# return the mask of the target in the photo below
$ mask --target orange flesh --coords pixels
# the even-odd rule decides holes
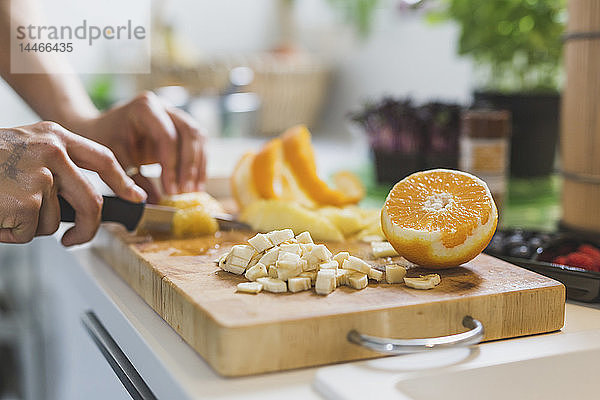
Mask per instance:
[[[488,222],[493,208],[491,199],[482,185],[467,176],[440,171],[434,174],[417,174],[405,179],[394,186],[385,204],[386,210],[393,224],[402,228],[408,228],[420,231],[435,232],[439,230],[442,234],[442,243],[447,249],[463,244],[479,224],[483,225]]]

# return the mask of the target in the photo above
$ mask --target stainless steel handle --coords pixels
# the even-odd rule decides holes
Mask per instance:
[[[418,339],[399,339],[381,338],[362,334],[353,329],[348,333],[347,338],[351,343],[362,346],[377,352],[389,354],[402,354],[426,351],[437,348],[460,346],[467,346],[480,343],[484,336],[484,328],[481,322],[469,316],[465,316],[462,322],[463,326],[469,329],[469,331],[462,333],[439,337]]]
[[[87,331],[125,388],[133,399],[138,400],[155,400],[156,397],[144,381],[135,368],[109,333],[92,311],[86,311],[81,318],[82,322]]]

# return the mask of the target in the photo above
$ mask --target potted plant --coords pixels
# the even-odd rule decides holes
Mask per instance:
[[[566,0],[506,0],[498,1],[439,0],[436,7],[430,10],[427,15],[430,21],[453,20],[460,26],[458,53],[472,58],[475,63],[478,86],[474,94],[474,107],[506,109],[512,113],[511,175],[520,177],[543,176],[552,172],[558,135],[558,121],[559,117],[562,37],[565,24]]]

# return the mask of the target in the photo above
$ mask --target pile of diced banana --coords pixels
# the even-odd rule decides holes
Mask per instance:
[[[236,245],[216,261],[222,270],[239,275],[243,274],[250,281],[237,284],[237,292],[258,293],[263,290],[274,293],[306,291],[314,287],[317,294],[328,295],[340,286],[347,286],[359,290],[367,287],[369,278],[378,282],[384,280],[388,283],[404,283],[408,286],[418,289],[431,289],[440,283],[440,277],[436,274],[425,275],[418,278],[406,278],[406,267],[399,265],[387,265],[384,272],[372,267],[362,259],[352,256],[347,252],[340,252],[334,256],[324,244],[315,244],[307,231],[295,236],[291,229],[282,229],[264,234],[260,233],[249,239],[247,245]],[[398,255],[386,241],[372,244],[374,254],[378,257],[385,257]]]

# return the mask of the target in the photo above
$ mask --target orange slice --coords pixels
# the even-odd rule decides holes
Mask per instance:
[[[252,174],[252,166],[255,155],[253,152],[247,152],[240,159],[234,169],[231,179],[231,186],[232,194],[239,208],[241,209],[255,201],[261,199],[255,186]]]
[[[256,154],[252,163],[252,178],[259,196],[264,199],[272,199],[280,197],[277,191],[281,192],[280,185],[278,185],[282,161],[281,160],[281,149],[282,147],[281,140],[277,138],[270,141]]]
[[[286,162],[293,174],[300,188],[316,203],[323,205],[329,205],[340,206],[357,203],[363,197],[354,195],[346,195],[344,192],[330,188],[325,182],[318,177],[316,169],[315,159],[311,142],[311,137],[310,133],[306,127],[302,125],[298,125],[287,130],[282,136],[283,153]]]
[[[387,239],[400,254],[413,263],[432,268],[446,268],[460,265],[471,260],[485,249],[495,232],[498,216],[495,204],[487,185],[480,179],[467,173],[451,170],[437,169],[414,173],[398,182],[390,192],[382,209],[381,216],[382,229]]]
[[[353,173],[349,171],[339,171],[332,176],[335,188],[343,193],[348,197],[361,200],[365,195],[365,189],[362,183],[358,177]]]

